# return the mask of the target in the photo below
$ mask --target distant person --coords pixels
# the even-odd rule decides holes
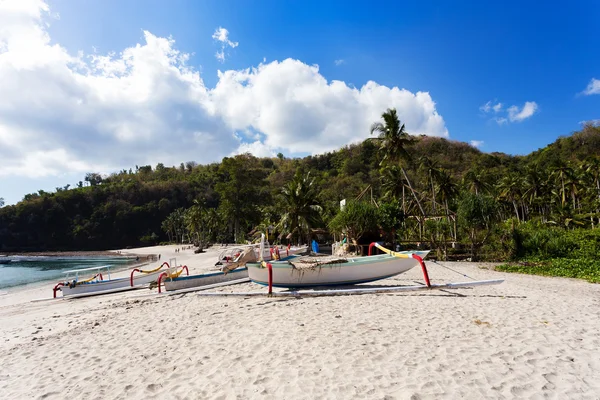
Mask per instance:
[[[160,261],[161,257],[161,254],[159,254],[158,258]]]

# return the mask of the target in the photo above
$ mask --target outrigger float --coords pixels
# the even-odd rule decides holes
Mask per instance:
[[[171,268],[168,262],[163,262],[158,268],[148,271],[136,268],[132,269],[129,277],[111,279],[110,274],[111,265],[109,265],[65,271],[66,276],[65,280],[56,284],[53,289],[53,298],[57,298],[57,292],[61,290],[63,297],[74,298],[113,293],[142,288],[148,288],[150,284],[166,277],[179,277],[184,271],[189,275],[188,266],[183,266]],[[91,273],[94,275],[89,278],[80,281],[80,275],[86,275]],[[107,279],[104,279],[106,274]]]

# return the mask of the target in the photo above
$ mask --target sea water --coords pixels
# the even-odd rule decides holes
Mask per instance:
[[[23,285],[46,280],[60,280],[65,277],[64,271],[108,265],[112,266],[111,270],[116,270],[125,266],[133,261],[131,258],[124,257],[90,256],[53,257],[39,256],[33,257],[23,256],[9,256],[12,262],[8,264],[0,264],[0,289]],[[91,270],[90,276],[94,273]]]

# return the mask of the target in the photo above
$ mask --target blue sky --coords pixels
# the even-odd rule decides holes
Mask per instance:
[[[281,102],[277,90],[289,93],[285,81],[293,88],[306,84],[308,93],[316,80],[343,81],[345,94],[325,88],[319,108],[335,99],[354,98],[348,88],[360,89],[370,80],[383,87],[405,89],[411,94],[428,93],[427,99],[400,100],[387,92],[373,101],[370,108],[391,106],[404,107],[409,131],[439,135],[476,144],[482,151],[526,154],[580,128],[580,121],[600,119],[600,80],[599,58],[600,38],[596,27],[600,3],[595,1],[563,3],[553,2],[406,2],[244,1],[102,1],[48,0],[49,10],[33,20],[43,26],[49,38],[48,46],[59,44],[67,54],[120,54],[125,49],[147,42],[144,30],[159,38],[173,38],[171,48],[190,55],[185,67],[197,72],[209,93],[220,83],[224,90],[209,101],[199,100],[203,105],[202,117],[193,115],[194,104],[182,104],[180,97],[171,94],[162,106],[131,111],[160,119],[165,109],[183,117],[181,143],[190,135],[212,143],[212,134],[229,137],[214,148],[264,149],[293,156],[328,150],[357,140],[358,136],[331,133],[348,127],[335,127],[327,122],[328,115],[308,111],[303,119],[322,119],[321,123],[304,127],[321,133],[311,139],[315,147],[297,139],[301,131],[280,132],[290,114],[288,125],[294,125],[293,115],[299,104],[277,110],[279,118],[257,121],[268,113],[269,104]],[[106,154],[129,145],[128,129],[141,126],[124,120],[121,126],[108,128],[98,120],[116,118],[114,112],[67,124],[74,133],[57,135],[54,141],[70,145],[40,147],[40,152],[56,151],[36,168],[38,172],[58,158],[71,160],[62,167],[48,168],[48,173],[33,173],[20,167],[16,159],[11,173],[0,174],[0,195],[12,204],[36,189],[48,190],[81,180],[87,168],[108,172],[148,162],[212,161],[192,153],[178,154],[178,148],[166,148],[166,161],[159,151],[146,159],[122,155],[109,161],[94,157],[92,148],[69,143],[81,141],[82,132],[90,131],[89,142],[100,143],[101,138],[115,138],[103,150]],[[264,105],[246,118],[236,118],[243,106],[235,102],[242,96],[228,96],[238,79],[251,79],[242,85],[255,87],[250,99],[264,98]],[[253,76],[236,74],[228,81],[217,76],[217,71],[241,71],[271,65]],[[23,116],[3,113],[0,102],[0,123],[14,131]],[[228,30],[227,40],[239,43],[234,48],[212,38],[219,26]],[[105,109],[106,104],[84,102],[86,115]],[[216,109],[221,115],[218,122],[197,122]],[[61,112],[42,122],[62,126]],[[61,73],[47,73],[54,66],[40,66],[35,70],[54,78]],[[362,107],[370,96],[366,94],[350,107]],[[214,54],[224,48],[224,62],[218,61]],[[55,91],[68,86],[59,79]],[[297,64],[282,65],[285,59],[297,60]],[[264,82],[276,82],[275,75],[283,82],[270,86]],[[81,86],[64,92],[81,93]],[[38,124],[33,130],[48,135]],[[238,142],[229,140],[232,132],[236,133]],[[295,81],[295,77],[307,75],[307,80]],[[319,72],[306,70],[316,64]],[[157,139],[160,131],[147,134]],[[374,118],[370,110],[363,119]],[[345,105],[335,104],[332,112]],[[226,155],[214,150],[215,157]],[[69,107],[62,115],[70,115]]]

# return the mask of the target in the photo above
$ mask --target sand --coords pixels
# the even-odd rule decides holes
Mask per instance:
[[[473,263],[441,263],[476,279],[507,279],[502,285],[459,290],[360,296],[293,299],[245,298],[207,298],[192,294],[156,297],[142,296],[147,290],[72,300],[29,302],[32,298],[51,295],[51,285],[27,287],[0,296],[0,397],[9,399],[32,398],[72,398],[99,399],[140,398],[172,399],[195,398],[236,399],[240,398],[291,399],[339,398],[343,399],[512,398],[600,399],[600,286],[575,280],[500,273]],[[138,254],[161,253],[162,262],[174,255],[194,273],[212,268],[218,250],[195,256],[190,249],[174,254],[174,246],[129,250]],[[430,262],[429,267],[432,283],[464,281],[466,278]],[[404,274],[369,286],[422,283],[421,272],[416,268]],[[218,289],[224,291],[266,291],[249,283]]]

